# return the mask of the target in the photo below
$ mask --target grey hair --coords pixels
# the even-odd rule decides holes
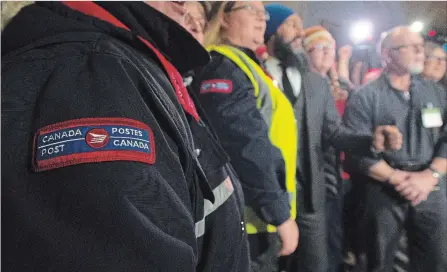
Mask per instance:
[[[377,51],[380,56],[384,48],[390,48],[392,41],[393,34],[397,33],[396,32],[405,28],[410,28],[407,26],[397,26],[395,27],[382,33],[379,41],[377,45]]]
[[[34,3],[34,1],[1,1],[1,28],[2,32],[5,27],[16,14],[24,7]]]
[[[383,50],[391,48],[392,42],[392,38],[396,32],[398,32],[404,29],[407,29],[411,31],[410,27],[406,25],[400,25],[402,26],[397,26],[387,31],[382,33],[376,49],[379,56],[381,57],[382,61],[382,66],[386,66],[385,65],[383,58]]]
[[[382,32],[378,43],[377,44],[376,51],[378,55],[380,58],[382,67],[384,67],[386,66],[386,62],[383,58],[383,54],[382,56],[383,51],[385,48],[389,48],[391,44],[391,40],[392,34],[396,28],[393,28],[393,29],[383,32]]]

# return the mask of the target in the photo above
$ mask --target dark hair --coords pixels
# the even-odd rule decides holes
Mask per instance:
[[[226,12],[230,12],[233,9],[236,4],[236,1],[217,1],[210,3],[207,9],[207,20],[209,21],[213,19],[217,14],[221,6],[226,2],[223,12],[228,13]],[[204,2],[199,2],[204,4],[201,5],[205,5]]]
[[[204,11],[205,15],[205,18],[208,22],[209,20],[210,9],[210,4],[208,2],[202,1],[197,1],[202,7]]]
[[[225,14],[226,13],[231,11],[234,7],[236,3],[236,1],[228,1],[224,9]]]
[[[209,4],[209,6],[207,14],[207,20],[210,21],[216,16],[223,2],[221,1],[217,1]]]

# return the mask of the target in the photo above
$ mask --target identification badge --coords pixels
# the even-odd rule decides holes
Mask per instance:
[[[443,124],[442,116],[440,108],[436,108],[430,107],[428,108],[422,109],[422,122],[424,127],[427,128],[434,128],[441,127]]]
[[[34,170],[38,172],[78,164],[112,161],[132,161],[153,164],[156,159],[154,137],[152,130],[145,124],[135,120],[124,118],[86,118],[72,120],[51,125],[39,129],[34,138],[33,162]]]

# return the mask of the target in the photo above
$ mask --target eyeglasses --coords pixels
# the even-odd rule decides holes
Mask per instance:
[[[418,44],[406,44],[398,46],[392,47],[389,49],[399,51],[402,49],[403,49],[407,50],[411,48],[412,50],[416,52],[417,51],[423,51],[424,49],[424,44],[422,43]]]
[[[224,10],[225,14],[226,13],[232,12],[240,10],[245,10],[252,14],[253,15],[257,16],[257,17],[265,19],[267,22],[270,18],[270,17],[269,13],[265,10],[258,9],[252,6],[247,4],[248,5],[243,5],[236,7],[232,7],[235,5],[228,5]]]
[[[432,56],[427,56],[426,58],[427,62],[429,60],[437,60],[439,62],[447,62],[447,56],[442,57],[431,55]]]

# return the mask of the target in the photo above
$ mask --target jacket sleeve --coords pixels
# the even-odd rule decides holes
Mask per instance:
[[[437,85],[435,89],[439,94],[442,107],[441,112],[443,109],[443,127],[440,132],[440,136],[437,143],[435,147],[435,152],[434,157],[446,158],[447,160],[447,90]]]
[[[323,128],[322,128],[324,140],[329,142],[334,147],[342,151],[364,154],[371,154],[370,149],[372,142],[371,134],[359,133],[356,128],[348,127],[344,125],[339,114],[336,109],[333,97],[330,91],[330,87],[328,83],[321,78],[320,88],[324,89],[323,94],[325,105]]]
[[[372,101],[368,101],[365,92],[359,91],[354,93],[353,93],[348,102],[344,115],[344,121],[347,127],[353,130],[356,130],[359,135],[371,135],[373,132],[372,109]],[[381,160],[364,154],[350,152],[346,154],[345,166],[347,171],[351,173],[357,172],[366,175],[369,173],[369,168]]]
[[[254,209],[259,216],[268,223],[278,226],[290,217],[290,209],[288,195],[285,189],[285,165],[280,150],[272,145],[269,138],[269,130],[267,125],[256,106],[256,101],[252,84],[243,72],[234,64],[230,60],[220,56],[215,56],[210,64],[204,68],[194,81],[194,88],[200,101],[210,120],[212,126],[217,133],[223,147],[230,157],[231,163],[240,178],[247,204]],[[208,82],[218,81],[229,80],[232,86],[230,92],[211,92],[201,93],[201,87]]]
[[[201,199],[194,194],[190,197],[190,189],[194,187],[194,179],[184,170],[189,168],[185,155],[185,144],[181,139],[186,127],[176,126],[163,114],[163,108],[158,100],[152,99],[155,92],[174,92],[167,88],[163,90],[153,78],[144,75],[129,61],[113,55],[90,52],[89,54],[64,56],[56,60],[35,58],[5,66],[2,59],[2,130],[9,132],[2,135],[2,154],[10,159],[2,162],[2,167],[9,170],[2,173],[2,200],[8,219],[4,227],[8,232],[8,263],[18,268],[45,267],[62,271],[68,269],[89,270],[99,266],[108,271],[139,271],[157,269],[168,271],[195,271],[197,246],[194,231],[193,204]],[[132,155],[127,160],[115,159],[112,154],[103,161],[92,162],[78,155],[79,163],[35,172],[30,168],[32,155],[36,151],[33,136],[42,127],[67,121],[74,121],[90,117],[93,123],[98,118],[127,118],[143,123],[153,131],[153,141],[150,145],[157,158],[151,163],[133,160]],[[171,99],[170,107],[172,120],[182,114],[179,104]],[[149,73],[161,73],[145,67]]]

